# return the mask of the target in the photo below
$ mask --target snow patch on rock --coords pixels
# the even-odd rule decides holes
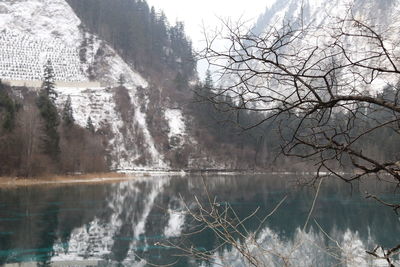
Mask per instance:
[[[167,109],[165,112],[165,117],[168,122],[169,128],[169,133],[168,135],[170,139],[174,136],[181,136],[185,135],[185,128],[186,130],[184,118],[181,110],[179,109]]]

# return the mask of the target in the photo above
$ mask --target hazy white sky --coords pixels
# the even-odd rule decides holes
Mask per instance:
[[[235,19],[242,17],[247,20],[253,19],[256,20],[274,0],[194,0],[148,0],[148,3],[156,8],[156,10],[163,10],[166,14],[170,22],[174,24],[176,20],[183,21],[186,27],[186,31],[193,41],[196,48],[199,46],[199,41],[203,40],[202,29],[203,22],[207,28],[208,27],[214,28],[219,22],[218,17],[224,19],[228,17]]]
[[[265,9],[277,0],[147,0],[150,6],[154,6],[157,11],[162,10],[164,11],[170,23],[173,24],[177,21],[183,21],[185,25],[185,30],[187,34],[193,42],[194,49],[199,51],[204,48],[204,39],[203,28],[205,27],[207,31],[213,31],[218,25],[222,25],[220,19],[225,19],[230,18],[234,21],[241,19],[242,23],[244,21],[251,23],[256,21],[259,16],[264,13]],[[208,64],[204,60],[198,62],[198,71],[201,79],[203,79],[208,68]]]

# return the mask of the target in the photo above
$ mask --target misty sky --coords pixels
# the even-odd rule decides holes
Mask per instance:
[[[233,20],[242,17],[247,20],[253,19],[254,21],[264,12],[266,7],[276,0],[247,0],[243,1],[235,0],[204,0],[200,1],[196,0],[148,0],[148,3],[156,8],[156,10],[163,10],[172,24],[177,20],[183,21],[185,24],[187,33],[193,41],[196,48],[200,45],[199,41],[203,40],[202,29],[203,22],[207,28],[212,28],[219,23],[218,17],[225,19],[230,16]]]
[[[184,22],[186,32],[193,42],[193,45],[196,50],[202,50],[204,43],[203,27],[211,31],[221,24],[220,19],[230,18],[235,21],[239,19],[247,21],[252,21],[256,22],[257,18],[276,0],[247,0],[243,1],[235,0],[154,0],[148,0],[149,5],[154,6],[157,11],[163,10],[171,24],[173,24],[178,20]],[[203,78],[208,67],[208,65],[204,60],[197,63],[200,77]]]

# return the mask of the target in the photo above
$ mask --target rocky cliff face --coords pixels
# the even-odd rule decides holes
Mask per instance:
[[[67,97],[71,96],[73,110],[76,122],[84,128],[88,118],[91,118],[96,129],[106,135],[108,140],[107,148],[110,155],[110,164],[112,169],[164,169],[177,167],[174,163],[164,158],[163,153],[154,140],[152,133],[157,132],[177,151],[187,142],[187,136],[185,132],[185,124],[187,119],[178,107],[160,106],[158,116],[165,125],[159,125],[160,129],[149,129],[147,107],[150,101],[145,93],[149,87],[149,82],[144,78],[130,65],[125,62],[112,47],[95,35],[85,31],[80,19],[76,16],[72,8],[63,0],[12,0],[0,2],[0,47],[2,51],[0,59],[0,78],[7,80],[19,80],[27,82],[41,80],[45,62],[50,59],[55,72],[55,79],[63,82],[63,86],[58,86],[57,91],[59,95],[57,103],[61,109]],[[124,76],[124,90],[119,90],[119,83],[120,75]],[[90,84],[89,81],[100,82],[100,87],[97,83]]]

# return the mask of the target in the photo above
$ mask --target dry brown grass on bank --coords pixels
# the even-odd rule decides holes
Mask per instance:
[[[25,186],[40,185],[60,185],[73,184],[86,183],[90,184],[107,183],[113,183],[131,179],[135,178],[135,176],[131,174],[117,173],[91,173],[87,174],[67,175],[50,175],[39,177],[26,178],[16,177],[0,177],[0,188],[5,187]]]

